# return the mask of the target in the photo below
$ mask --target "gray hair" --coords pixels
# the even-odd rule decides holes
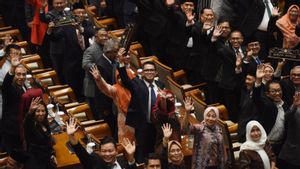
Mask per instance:
[[[118,40],[114,38],[111,38],[107,40],[104,44],[103,51],[104,53],[115,50],[118,50],[119,46],[119,40]]]

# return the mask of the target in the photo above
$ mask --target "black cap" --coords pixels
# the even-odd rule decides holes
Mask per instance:
[[[74,3],[72,7],[74,8],[71,10],[80,9],[84,9],[84,6],[82,2],[77,2],[79,3]]]
[[[246,44],[248,44],[254,42],[259,42],[258,38],[254,36],[250,36],[250,37],[246,39]]]
[[[14,150],[10,153],[10,157],[16,161],[23,164],[28,160],[29,156],[25,151],[19,150]]]
[[[193,2],[195,4],[194,0],[181,0],[179,1],[181,5],[182,4],[186,2]]]

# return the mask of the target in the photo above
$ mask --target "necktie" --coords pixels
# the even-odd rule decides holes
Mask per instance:
[[[156,97],[154,89],[154,85],[152,84],[149,85],[149,86],[151,89],[151,110],[154,105],[155,105]]]
[[[264,3],[267,10],[268,16],[271,17],[271,10],[268,4],[269,3],[268,0],[264,0]]]
[[[259,58],[257,56],[255,60],[258,66],[259,64],[260,66],[261,62]]]

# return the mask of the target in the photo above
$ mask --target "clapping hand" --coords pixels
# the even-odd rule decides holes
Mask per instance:
[[[72,116],[69,120],[69,124],[67,121],[66,124],[67,129],[66,127],[67,133],[69,135],[74,135],[74,134],[77,130],[79,127],[80,126],[76,126],[77,120],[73,117]]]
[[[94,65],[90,68],[90,72],[93,76],[93,77],[96,81],[99,80],[100,80],[101,76],[101,75],[96,65]]]
[[[293,97],[294,101],[293,99],[293,105],[296,107],[300,106],[300,92],[296,92],[294,96]]]

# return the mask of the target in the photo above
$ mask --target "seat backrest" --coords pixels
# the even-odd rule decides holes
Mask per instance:
[[[58,100],[59,103],[64,104],[74,102],[78,101],[77,100],[75,94],[72,89],[73,88],[68,87],[66,88],[50,92],[50,95]]]
[[[228,116],[229,114],[225,106],[226,105],[220,104],[216,106],[217,109],[218,107],[220,119],[226,121],[224,120],[228,120]]]
[[[174,94],[176,97],[177,101],[183,102],[181,101],[183,101],[185,97],[184,90],[181,86],[170,77],[168,75],[167,80],[168,84],[170,89]]]
[[[194,103],[195,114],[196,118],[198,121],[202,121],[203,119],[203,115],[205,108],[206,110],[207,104],[199,98],[193,93],[192,92],[191,97]]]
[[[142,45],[141,44],[137,42],[133,42],[130,47],[130,50],[135,51],[137,51],[137,53],[139,56],[140,57],[147,57],[144,50]]]
[[[88,133],[93,134],[96,138],[100,139],[104,137],[105,136],[111,136],[112,134],[111,135],[111,130],[108,124],[104,122],[103,123],[99,123],[95,125],[85,127],[84,130]]]
[[[142,66],[142,64],[137,52],[138,51],[134,51],[130,50],[128,53],[130,56],[130,61],[131,65],[133,65],[136,69],[140,69]]]
[[[222,120],[218,120],[217,123],[220,126],[222,130],[223,139],[226,152],[228,160],[230,163],[230,165],[234,165],[235,161],[233,149],[232,145],[232,141],[230,135],[227,124],[223,121]]]
[[[27,67],[31,69],[29,70],[43,69],[44,67],[42,60],[40,56],[36,54],[32,55],[31,55],[27,57],[22,58],[21,61],[25,64],[26,64]]]
[[[47,87],[49,86],[58,85],[60,84],[59,79],[55,70],[50,70],[52,71],[49,71],[42,73],[34,75],[35,77],[35,78],[39,79],[41,83]]]
[[[0,33],[0,37],[3,37],[9,35],[14,39],[17,39],[17,41],[23,41],[23,39],[19,30],[17,29],[11,29],[13,30],[1,31]]]
[[[67,112],[72,115],[80,121],[90,120],[94,119],[93,116],[92,112],[89,106],[87,105],[89,104],[83,104],[81,105],[67,109]]]
[[[173,73],[173,69],[170,67],[162,63],[157,59],[152,60],[154,61],[155,66],[158,73],[159,80],[163,82],[166,86],[166,88],[169,88],[167,78],[168,76],[172,78],[173,79],[174,79],[173,76],[174,78]]]

